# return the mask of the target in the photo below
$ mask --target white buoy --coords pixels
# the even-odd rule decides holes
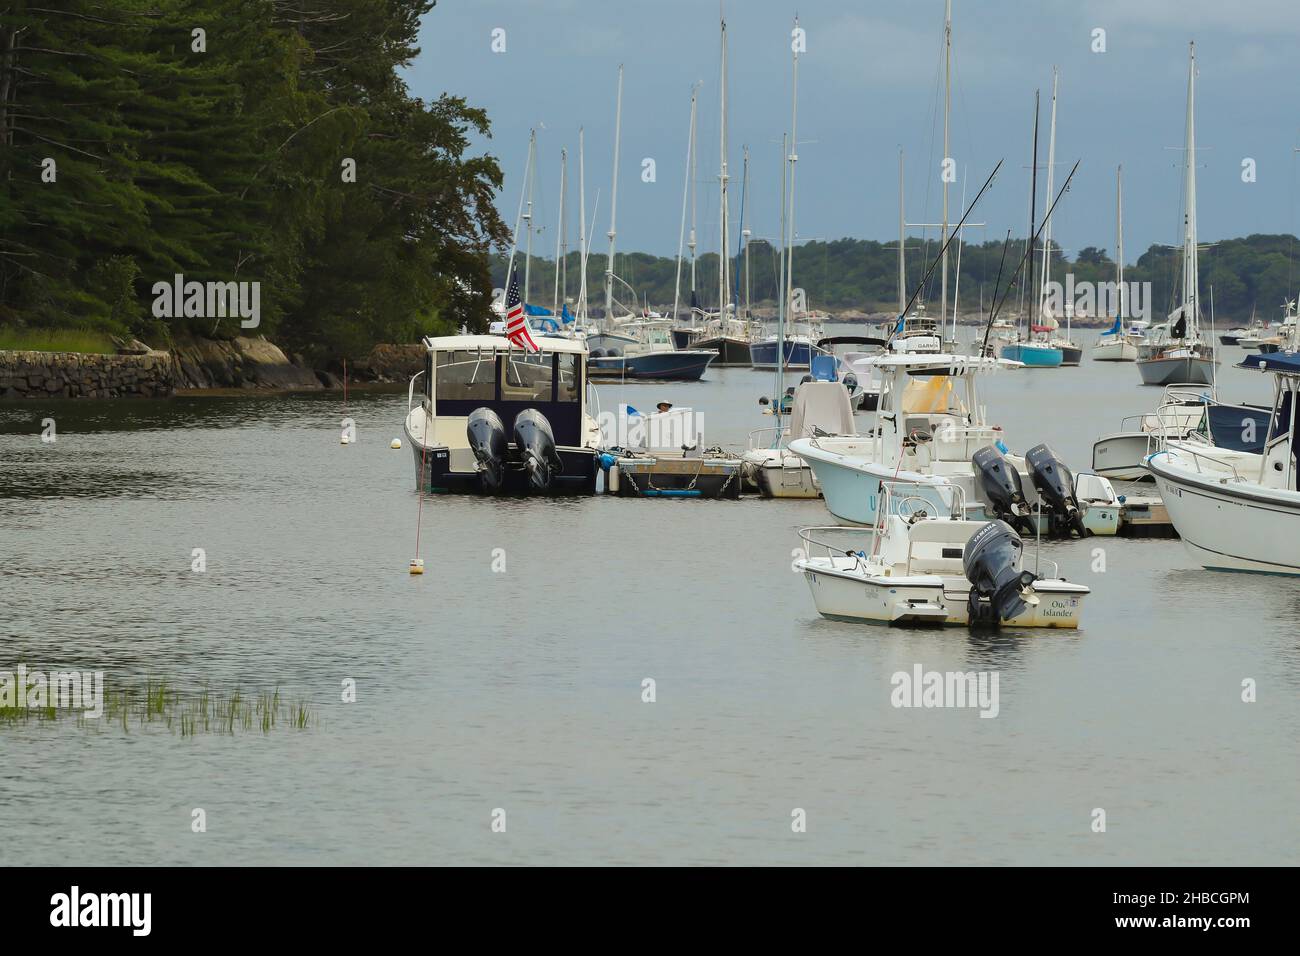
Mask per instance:
[[[395,449],[400,449],[402,445],[401,439],[395,437],[390,444],[390,448]]]
[[[340,445],[346,445],[350,443],[348,436],[345,434],[340,436]]]
[[[422,575],[424,572],[424,563],[422,559],[416,558],[411,560],[409,567],[409,573],[412,575]]]

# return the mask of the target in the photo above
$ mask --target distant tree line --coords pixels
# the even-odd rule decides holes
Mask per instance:
[[[1208,318],[1211,288],[1217,321],[1244,321],[1256,308],[1260,317],[1276,318],[1284,301],[1294,297],[1300,270],[1295,236],[1259,234],[1212,244],[1200,252],[1201,307]],[[805,290],[810,308],[896,313],[898,305],[897,244],[846,238],[827,242],[811,241],[794,247],[794,285]],[[638,292],[636,302],[665,312],[673,307],[677,259],[632,252],[616,254],[616,275]],[[1181,247],[1153,245],[1123,272],[1125,283],[1149,282],[1151,313],[1161,319],[1172,310],[1181,287]],[[982,302],[987,313],[1003,255],[1003,242],[991,241],[961,247],[958,293],[962,310],[975,311]],[[765,240],[753,240],[749,252],[749,297],[755,308],[771,308],[778,299],[779,251]],[[1105,248],[1085,247],[1071,260],[1056,246],[1052,247],[1052,279],[1063,282],[1068,272],[1076,282],[1114,282],[1115,263]],[[555,295],[556,261],[533,257],[529,271],[531,302],[551,309]],[[938,241],[910,237],[905,248],[909,297],[939,249]],[[696,260],[696,289],[700,305],[717,307],[719,256],[707,253]],[[588,256],[588,301],[592,315],[603,312],[606,255],[593,253]],[[580,270],[579,253],[571,252],[565,260],[567,298],[573,303],[578,293]],[[1008,246],[1002,281],[1003,288],[1025,251],[1022,238]],[[936,268],[920,298],[935,312],[939,305],[939,272]],[[745,300],[744,255],[732,259],[732,275],[738,278],[742,306]],[[491,264],[494,287],[504,286],[506,258],[498,255]],[[689,263],[683,263],[680,300],[683,310],[689,305]],[[1017,309],[1024,272],[1008,296],[1002,311]],[[632,307],[631,293],[619,282],[614,295],[622,305]],[[950,247],[950,282],[958,270],[955,247]],[[523,282],[525,260],[517,253],[516,264]],[[1041,272],[1041,245],[1034,270]]]

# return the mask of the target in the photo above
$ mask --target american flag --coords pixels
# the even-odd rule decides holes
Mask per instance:
[[[506,297],[506,334],[512,343],[531,353],[539,351],[538,347],[532,338],[526,321],[524,307],[520,295],[517,268],[512,270]]]

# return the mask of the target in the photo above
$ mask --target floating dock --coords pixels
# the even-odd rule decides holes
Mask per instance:
[[[606,456],[609,460],[601,462],[606,471],[605,491],[625,497],[721,498],[732,499],[739,498],[742,490],[742,463],[739,458],[707,455],[695,457],[658,457],[648,455],[624,457]]]
[[[1161,498],[1157,495],[1150,495],[1122,495],[1120,505],[1121,513],[1118,535],[1128,537],[1163,538],[1179,538]]]

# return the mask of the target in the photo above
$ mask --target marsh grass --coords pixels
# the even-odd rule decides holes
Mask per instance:
[[[208,734],[230,735],[258,730],[267,735],[278,726],[294,730],[305,730],[319,724],[318,716],[307,700],[285,700],[279,688],[247,697],[238,687],[227,693],[214,691],[206,686],[196,693],[186,694],[164,679],[146,678],[143,685],[105,690],[103,716],[89,719],[81,712],[48,707],[36,708],[0,707],[0,725],[24,722],[57,721],[60,717],[73,716],[79,726],[117,724],[124,733],[143,728],[163,728],[186,737]]]

